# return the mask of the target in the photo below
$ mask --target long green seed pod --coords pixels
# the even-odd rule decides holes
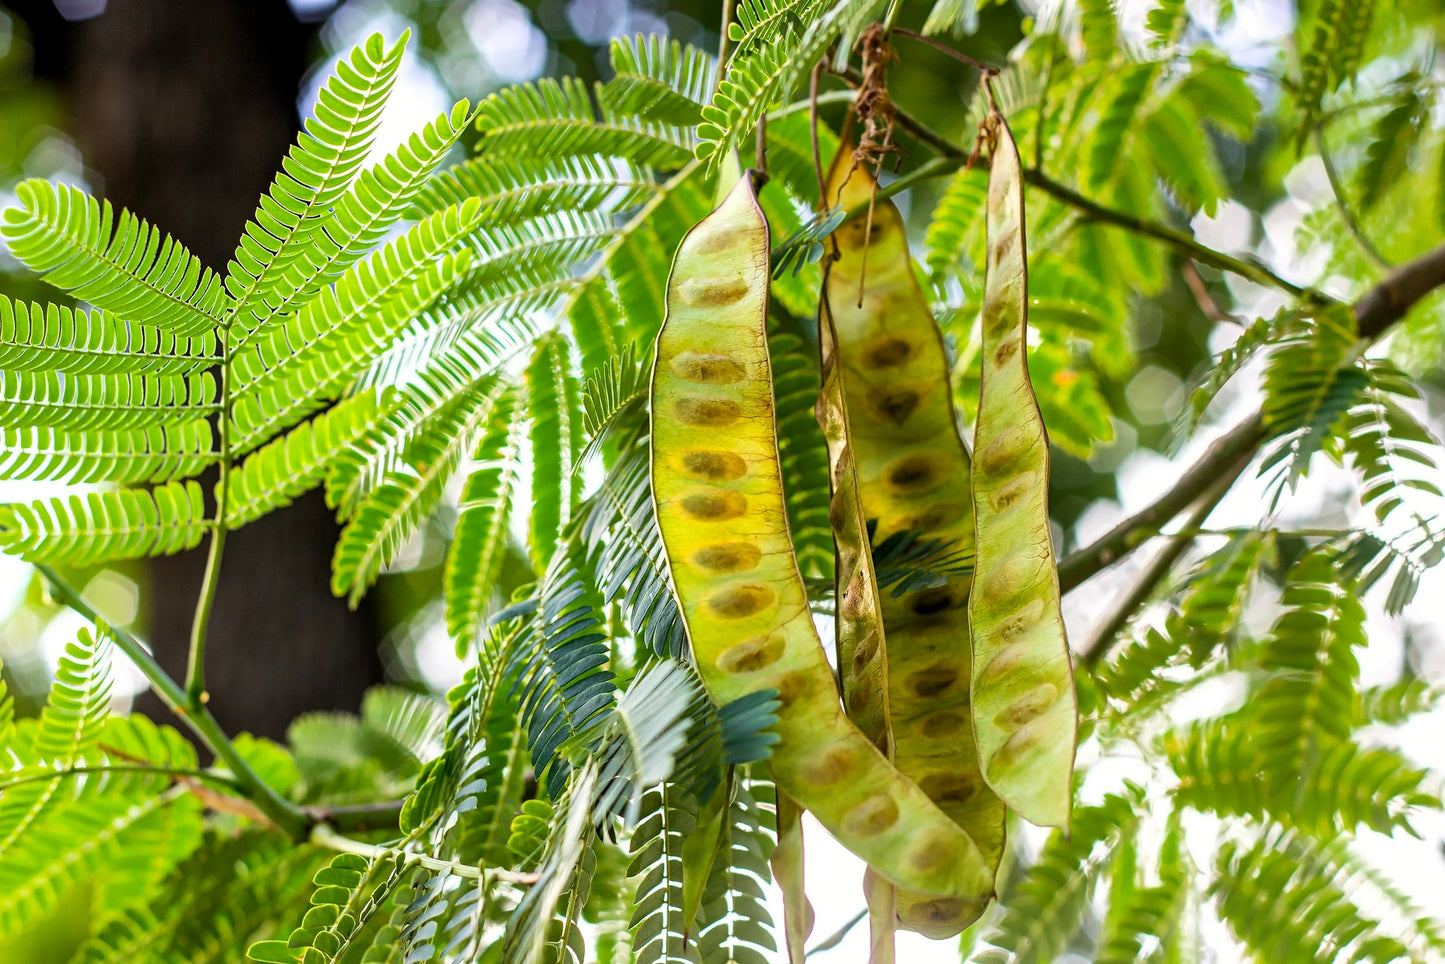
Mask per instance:
[[[839,841],[896,884],[928,893],[978,899],[992,891],[992,873],[975,845],[910,781],[899,774],[843,713],[836,685],[814,625],[787,526],[777,443],[765,325],[769,280],[769,237],[750,175],[743,178],[720,206],[687,234],[677,252],[667,290],[667,315],[658,339],[652,386],[652,477],[659,527],[699,673],[712,696],[722,704],[757,690],[776,689],[781,704],[771,765],[779,789],[816,815]]]
[[[891,758],[892,751],[887,700],[887,653],[876,574],[867,537],[866,521],[859,497],[835,331],[825,290],[820,307],[821,389],[815,412],[829,449],[831,495],[829,513],[835,548],[836,648],[846,714],[881,751]],[[896,898],[894,885],[876,876],[870,867],[865,882],[871,937],[870,964],[893,964]]]
[[[988,189],[986,274],[982,319],[980,403],[976,425],[973,487],[977,547],[974,590],[969,605],[976,672],[973,679],[974,728],[985,777],[1008,805],[1030,822],[1043,826],[1068,826],[1077,720],[1070,656],[1060,606],[1060,592],[1048,518],[1049,457],[1047,435],[1029,379],[1026,354],[1027,284],[1022,181],[1018,151],[1003,117],[994,112],[987,121],[992,160]]]
[[[835,327],[864,516],[877,520],[876,541],[906,529],[971,550],[973,538],[969,459],[957,428],[951,397],[948,360],[927,300],[916,279],[902,217],[889,200],[875,203],[870,230],[865,216],[848,221],[834,235],[839,256],[828,274],[826,296]],[[996,868],[1004,847],[1005,807],[981,777],[970,720],[971,651],[967,613],[970,578],[962,574],[941,586],[881,599],[887,646],[888,702],[895,766],[912,779],[974,840],[991,868]],[[979,917],[987,903],[902,892],[896,902],[902,925],[935,938],[951,937]],[[853,209],[868,203],[876,185],[864,169],[852,169],[851,153],[845,144],[828,175],[827,201]]]

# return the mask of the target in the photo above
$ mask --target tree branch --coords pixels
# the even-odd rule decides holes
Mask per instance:
[[[166,673],[143,644],[124,630],[111,626],[83,599],[78,591],[48,565],[36,564],[35,569],[48,583],[55,598],[98,626],[104,624],[109,635],[149,681],[151,688],[233,775],[248,799],[279,828],[297,840],[305,840],[311,823],[303,813],[264,782],[239,753],[207,707],[190,708],[187,692]]]
[[[1420,300],[1445,283],[1445,244],[1441,244],[1429,252],[1397,268],[1355,303],[1354,312],[1360,337],[1369,341],[1377,340],[1388,328],[1401,319]]]
[[[1092,672],[1110,649],[1116,636],[1125,626],[1138,608],[1146,602],[1194,540],[1200,527],[1227,493],[1252,460],[1252,451],[1238,459],[1235,465],[1217,478],[1201,497],[1179,531],[1170,535],[1167,544],[1146,565],[1132,587],[1122,595],[1088,640],[1077,652],[1079,663]]]
[[[1233,257],[1201,243],[1188,233],[1168,226],[1157,221],[1107,207],[1048,177],[1038,167],[1024,170],[1023,178],[1026,183],[1074,209],[1087,219],[1116,226],[1140,235],[1165,243],[1200,263],[1239,275],[1264,286],[1280,289],[1295,297],[1323,297],[1285,279],[1262,264]],[[894,104],[896,123],[941,155],[906,176],[913,181],[950,174],[966,163],[969,153]],[[848,83],[857,85],[863,79],[854,68],[833,72]],[[895,182],[889,186],[895,193],[902,188]]]
[[[1148,507],[1124,520],[1095,542],[1066,556],[1059,564],[1060,591],[1067,593],[1158,534],[1163,526],[1196,500],[1236,463],[1252,455],[1264,437],[1263,416],[1257,415],[1239,424],[1215,441],[1198,461],[1188,468],[1173,487]]]
[[[1058,566],[1062,591],[1070,591],[1159,532],[1160,528],[1207,490],[1211,482],[1243,455],[1252,455],[1265,438],[1263,416],[1261,412],[1242,421],[1215,442],[1200,460],[1186,470],[1174,487],[1141,512],[1121,522],[1096,542],[1067,556]],[[1359,334],[1365,343],[1378,339],[1420,300],[1445,283],[1445,243],[1398,268],[1358,300],[1353,309]]]

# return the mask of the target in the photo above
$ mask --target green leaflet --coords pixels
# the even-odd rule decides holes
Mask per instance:
[[[212,430],[205,420],[125,430],[90,430],[80,432],[44,427],[0,429],[0,478],[75,482],[164,482],[196,474],[218,457],[212,448]]]
[[[642,800],[643,818],[634,830],[630,844],[631,860],[627,870],[627,877],[640,877],[635,892],[629,926],[632,933],[633,952],[639,964],[687,961],[688,929],[684,907],[685,845],[698,829],[697,804],[686,791],[672,784],[664,784],[648,791]]]
[[[179,336],[157,326],[134,323],[105,311],[86,312],[59,305],[31,303],[0,297],[0,367],[7,371],[62,372],[85,374],[126,373],[157,375],[192,375],[216,364],[215,350],[217,339],[211,330],[195,336]]]
[[[865,218],[844,225],[835,235],[839,256],[828,274],[826,301],[837,339],[841,378],[864,518],[875,520],[874,547],[903,532],[947,543],[962,553],[973,553],[973,519],[967,488],[970,468],[951,402],[949,366],[939,330],[915,276],[902,217],[890,201],[875,203],[870,234]],[[969,723],[969,683],[973,667],[966,610],[972,577],[965,571],[938,585],[883,597],[880,608],[887,638],[887,704],[895,764],[970,836],[991,867],[997,866],[1004,845],[1004,806],[983,781]],[[956,934],[981,914],[984,903],[906,893],[899,894],[898,909],[904,926],[939,938]],[[828,203],[852,209],[869,201],[875,183],[865,170],[850,170],[851,151],[844,149],[828,175]]]
[[[809,809],[842,842],[895,883],[928,893],[977,899],[991,892],[991,871],[975,844],[927,800],[917,786],[897,772],[844,714],[811,615],[787,527],[774,422],[765,322],[769,267],[767,227],[756,202],[752,175],[745,177],[720,206],[689,233],[678,250],[668,288],[668,314],[659,338],[652,388],[652,478],[658,521],[699,672],[715,701],[722,704],[763,689],[777,689],[781,705],[771,765],[781,791]]]
[[[409,868],[391,856],[372,861],[355,854],[341,853],[314,874],[309,909],[301,925],[292,930],[288,939],[259,941],[246,949],[249,960],[274,964],[332,964],[363,945],[357,943],[368,923],[384,910],[391,893],[407,875]]]
[[[339,199],[364,161],[398,71],[409,33],[404,33],[389,49],[378,32],[338,61],[335,71],[321,89],[314,112],[267,193],[262,195],[253,220],[247,223],[228,270],[227,288],[236,303],[232,321],[240,326],[242,340],[275,316],[269,306],[286,301],[297,289],[289,269],[310,252],[312,236],[319,230],[320,216]]]
[[[477,203],[471,200],[431,216],[349,269],[338,281],[281,323],[268,328],[231,356],[232,422],[230,444],[236,452],[246,452],[339,394],[351,377],[382,352],[412,319],[462,276],[472,260],[470,253],[453,250],[461,238],[476,225]]]
[[[498,382],[488,392],[478,391],[462,396],[442,413],[438,430],[418,437],[408,446],[400,463],[361,501],[338,540],[333,559],[332,589],[338,596],[345,594],[353,607],[440,501],[445,485],[484,427],[503,386]]]
[[[731,802],[726,805],[717,851],[704,891],[702,908],[695,925],[699,955],[705,964],[769,964],[776,949],[766,897],[772,878],[768,860],[774,846],[769,814],[762,804],[771,799],[772,786],[745,779],[738,770]]]
[[[300,425],[253,453],[230,471],[226,496],[226,525],[235,528],[255,520],[274,509],[287,504],[318,483],[333,467],[334,460],[353,447],[392,408],[391,393],[364,390],[338,403],[327,411]]]
[[[570,471],[583,447],[580,386],[574,370],[568,343],[559,333],[541,339],[527,372],[528,402],[532,416],[531,441],[533,457],[532,500],[530,540],[533,563],[538,572],[544,572],[556,548],[559,537],[580,501],[582,477]]]
[[[28,561],[84,566],[110,561],[171,554],[198,546],[208,526],[200,485],[194,481],[171,482],[154,489],[125,489],[69,495],[30,502],[0,505],[0,548],[15,552]]]
[[[29,179],[15,188],[22,207],[5,210],[1,230],[13,254],[56,286],[102,310],[126,318],[139,319],[177,337],[200,336],[220,326],[230,303],[219,277],[174,239],[127,211],[121,211],[118,220],[111,203],[98,201],[74,187]]]
[[[972,685],[974,731],[985,778],[1011,808],[1036,825],[1067,827],[1070,812],[1077,713],[1047,509],[1049,462],[1047,436],[1029,380],[1025,348],[1027,283],[1022,182],[1018,151],[1001,115],[990,117],[992,152],[988,206],[988,254],[982,322],[982,373],[972,481],[976,534],[975,582],[969,605],[975,669]]]
[[[324,286],[338,279],[351,265],[374,248],[411,203],[435,169],[451,149],[470,120],[469,104],[464,100],[415,133],[386,158],[359,173],[318,227],[306,234],[307,248],[299,257],[306,263],[293,266],[264,302],[239,318],[239,324],[249,328],[260,328],[296,310],[298,304],[310,299]]]
[[[190,375],[146,375],[130,373],[78,374],[53,371],[25,372],[0,372],[0,426],[50,426],[67,429],[123,429],[184,423],[217,413],[215,379],[209,371]]]
[[[508,525],[517,478],[518,466],[516,439],[519,406],[515,391],[507,391],[498,398],[488,418],[488,425],[472,457],[480,465],[468,476],[458,503],[459,516],[444,571],[446,616],[449,633],[459,646],[469,646],[480,631],[486,605],[495,592],[494,582],[510,539]]]
[[[59,771],[75,766],[95,747],[109,711],[111,687],[109,637],[101,633],[93,636],[88,630],[82,630],[77,641],[68,645],[62,658],[46,705],[33,738],[33,754],[37,762],[45,762]],[[41,818],[60,790],[64,777],[58,776],[50,780],[29,783],[10,788],[0,799],[0,856],[16,844],[24,832]]]

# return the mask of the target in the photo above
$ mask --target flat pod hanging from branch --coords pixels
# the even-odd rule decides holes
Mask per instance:
[[[1029,378],[1026,353],[1027,280],[1022,177],[1018,151],[1005,121],[995,110],[985,122],[991,157],[988,198],[986,278],[982,313],[981,382],[972,484],[976,534],[975,584],[969,606],[976,672],[973,679],[974,728],[985,777],[1009,806],[1036,825],[1066,827],[1070,813],[1077,716],[1070,657],[1060,605],[1060,592],[1048,517],[1049,452],[1046,431]]]
[[[825,299],[836,333],[839,368],[863,515],[876,521],[875,542],[906,530],[949,543],[964,553],[972,550],[974,537],[967,452],[957,430],[944,342],[914,273],[903,219],[887,199],[872,202],[871,211],[844,224],[834,235],[838,257],[827,273]],[[971,580],[965,573],[939,585],[881,599],[888,683],[888,720],[897,768],[916,782],[974,841],[994,869],[1004,850],[1005,808],[981,776],[970,719],[971,648],[967,609]],[[951,937],[980,916],[986,904],[903,892],[897,898],[901,925],[935,938]],[[826,178],[826,203],[854,211],[871,203],[877,184],[865,169],[856,166],[845,141]]]
[[[781,705],[771,766],[778,788],[812,812],[841,842],[896,884],[934,895],[980,900],[992,891],[992,872],[974,843],[937,809],[914,783],[900,775],[843,713],[834,678],[815,628],[787,526],[777,443],[765,325],[769,285],[768,228],[755,198],[755,175],[747,174],[714,212],[688,232],[677,253],[667,289],[667,316],[659,336],[652,382],[652,475],[659,527],[699,673],[713,697],[723,704],[757,690],[776,689]]]
[[[877,579],[867,533],[867,523],[859,497],[848,412],[845,403],[835,330],[825,289],[820,305],[820,356],[822,377],[816,415],[829,449],[831,499],[828,513],[835,546],[836,651],[844,704],[848,716],[885,756],[892,758],[892,739],[889,731],[887,650]],[[864,887],[869,913],[871,937],[870,964],[893,964],[896,888],[868,869]]]

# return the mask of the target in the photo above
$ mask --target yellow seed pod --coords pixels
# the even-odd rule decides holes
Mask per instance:
[[[887,651],[876,574],[867,537],[866,519],[859,499],[848,414],[845,403],[836,336],[825,291],[820,307],[821,390],[815,411],[829,450],[831,496],[829,518],[835,545],[836,652],[846,714],[886,757],[893,756],[889,727]],[[890,964],[894,956],[893,939],[896,926],[896,887],[868,869],[864,887],[869,913],[871,940],[870,964]]]
[[[842,225],[835,235],[838,257],[828,275],[826,296],[836,332],[845,400],[864,516],[877,521],[875,541],[906,529],[971,550],[973,539],[969,457],[958,433],[951,397],[948,362],[941,335],[914,273],[904,222],[895,206],[885,198],[873,204],[871,227],[863,214]],[[981,776],[970,720],[971,653],[967,612],[970,578],[963,574],[940,586],[880,599],[887,648],[888,708],[895,766],[914,781],[973,839],[991,868],[996,868],[1004,846],[1005,808]],[[939,939],[956,934],[981,915],[987,901],[965,901],[903,891],[896,900],[901,925]],[[844,145],[827,176],[827,203],[853,210],[869,203],[877,185],[865,169],[853,167],[851,151]]]
[[[698,671],[714,699],[724,703],[760,689],[776,689],[781,706],[770,766],[779,789],[811,812],[846,846],[898,885],[933,894],[978,900],[992,891],[992,871],[975,845],[846,718],[811,613],[786,522],[765,327],[769,282],[769,239],[751,175],[746,175],[715,211],[688,232],[677,252],[667,290],[667,315],[658,339],[652,386],[652,482],[659,526]]]
[[[1029,378],[1026,353],[1027,283],[1022,176],[1017,149],[1004,119],[995,112],[987,119],[992,158],[988,190],[986,275],[982,319],[980,402],[975,432],[975,462],[972,482],[977,546],[974,590],[969,605],[976,672],[973,681],[974,729],[986,779],[1011,808],[1036,825],[1066,827],[1070,813],[1077,714],[1070,657],[1060,605],[1060,592],[1048,517],[1049,452],[1047,436]]]

